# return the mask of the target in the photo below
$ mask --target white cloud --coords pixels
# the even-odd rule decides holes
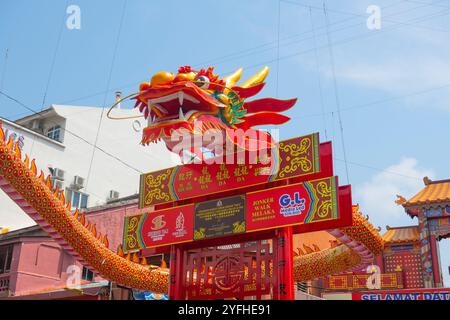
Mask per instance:
[[[395,205],[396,194],[403,195],[406,199],[411,197],[423,188],[422,178],[425,176],[432,177],[434,172],[430,169],[420,168],[416,159],[404,157],[399,163],[389,166],[383,171],[373,176],[370,181],[364,183],[356,187],[354,196],[355,201],[359,203],[362,212],[369,214],[371,222],[376,226],[380,226],[384,229],[385,225],[395,226],[417,224],[417,220],[412,221],[401,206]]]

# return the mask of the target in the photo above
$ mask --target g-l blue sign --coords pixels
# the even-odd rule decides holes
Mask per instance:
[[[279,199],[279,203],[281,207],[280,213],[285,217],[300,215],[305,209],[305,198],[300,198],[300,194],[299,192],[295,192],[293,196],[286,194],[281,195]]]

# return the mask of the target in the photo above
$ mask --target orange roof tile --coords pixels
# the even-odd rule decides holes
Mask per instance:
[[[410,199],[405,202],[401,203],[404,207],[419,205],[439,203],[446,202],[450,202],[450,180],[432,181],[424,179],[426,186],[418,193]]]
[[[419,241],[420,237],[419,234],[419,230],[417,226],[408,226],[406,227],[397,227],[393,228],[387,227],[387,232],[382,236],[383,240],[387,243],[395,243],[408,242]]]

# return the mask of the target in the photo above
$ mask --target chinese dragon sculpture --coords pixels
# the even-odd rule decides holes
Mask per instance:
[[[143,131],[142,144],[148,144],[162,139],[171,151],[173,148],[171,136],[175,131],[190,134],[209,129],[218,130],[223,133],[225,139],[233,139],[229,133],[233,129],[254,130],[253,126],[265,124],[282,124],[290,119],[278,113],[292,108],[297,99],[283,100],[268,98],[248,102],[244,100],[255,95],[264,87],[264,80],[268,72],[267,66],[242,84],[237,85],[242,73],[241,69],[222,79],[213,73],[213,68],[203,69],[196,71],[189,67],[181,67],[177,74],[162,72],[156,73],[149,82],[141,83],[135,107],[140,110],[148,121],[148,125]],[[45,176],[43,171],[38,171],[35,161],[23,156],[20,147],[10,139],[6,140],[0,125],[0,188],[68,252],[78,259],[81,263],[105,278],[127,287],[160,293],[167,293],[169,285],[169,269],[160,267],[147,265],[145,258],[141,259],[135,254],[124,254],[120,246],[116,253],[110,249],[107,236],[98,234],[95,227],[88,222],[85,214],[73,209],[60,190],[52,188],[50,176]],[[327,231],[337,238],[336,245],[324,250],[294,256],[294,276],[296,281],[302,281],[363,267],[371,262],[374,256],[382,251],[383,243],[378,231],[361,215],[356,208],[353,213],[353,224],[348,227]],[[249,139],[233,140],[235,147],[247,150],[254,148],[255,144]],[[267,147],[274,143],[269,135],[257,131],[257,135],[268,143]],[[192,150],[197,157],[202,155],[202,150]],[[195,126],[200,120],[203,126]],[[200,149],[198,145],[193,149]]]

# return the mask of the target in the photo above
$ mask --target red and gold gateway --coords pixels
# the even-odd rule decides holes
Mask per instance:
[[[242,68],[221,79],[211,68],[197,70],[183,65],[177,73],[157,72],[149,81],[141,84],[137,93],[132,95],[139,110],[149,125],[143,129],[142,145],[163,141],[169,150],[180,156],[184,165],[142,175],[140,181],[140,208],[142,214],[126,218],[123,243],[116,252],[111,250],[107,235],[97,233],[97,228],[84,214],[72,209],[61,191],[52,187],[51,179],[38,171],[35,161],[23,156],[19,145],[5,139],[4,131],[0,130],[0,187],[71,255],[102,277],[128,288],[170,295],[170,299],[294,299],[294,283],[314,279],[328,275],[365,268],[383,248],[383,241],[378,232],[357,210],[352,210],[351,186],[340,184],[333,171],[331,142],[320,143],[318,133],[278,142],[269,133],[253,128],[262,125],[282,125],[290,119],[281,113],[294,106],[296,99],[283,100],[271,98],[248,100],[263,89],[268,71],[267,66],[240,84]],[[167,252],[170,259],[160,267],[152,265],[153,255]],[[226,158],[225,162],[211,160]]]
[[[318,133],[279,142],[279,152],[271,153],[272,163],[278,164],[274,170],[271,165],[253,164],[189,164],[141,175],[140,203],[143,214],[125,217],[123,247],[125,253],[147,258],[164,253],[169,257],[170,281],[169,294],[171,299],[221,299],[225,298],[294,299],[294,282],[306,281],[352,269],[362,269],[373,261],[374,253],[380,252],[382,245],[376,230],[356,211],[352,210],[351,186],[339,186],[337,177],[333,175],[331,142],[320,143]],[[308,239],[316,239],[308,246]]]

